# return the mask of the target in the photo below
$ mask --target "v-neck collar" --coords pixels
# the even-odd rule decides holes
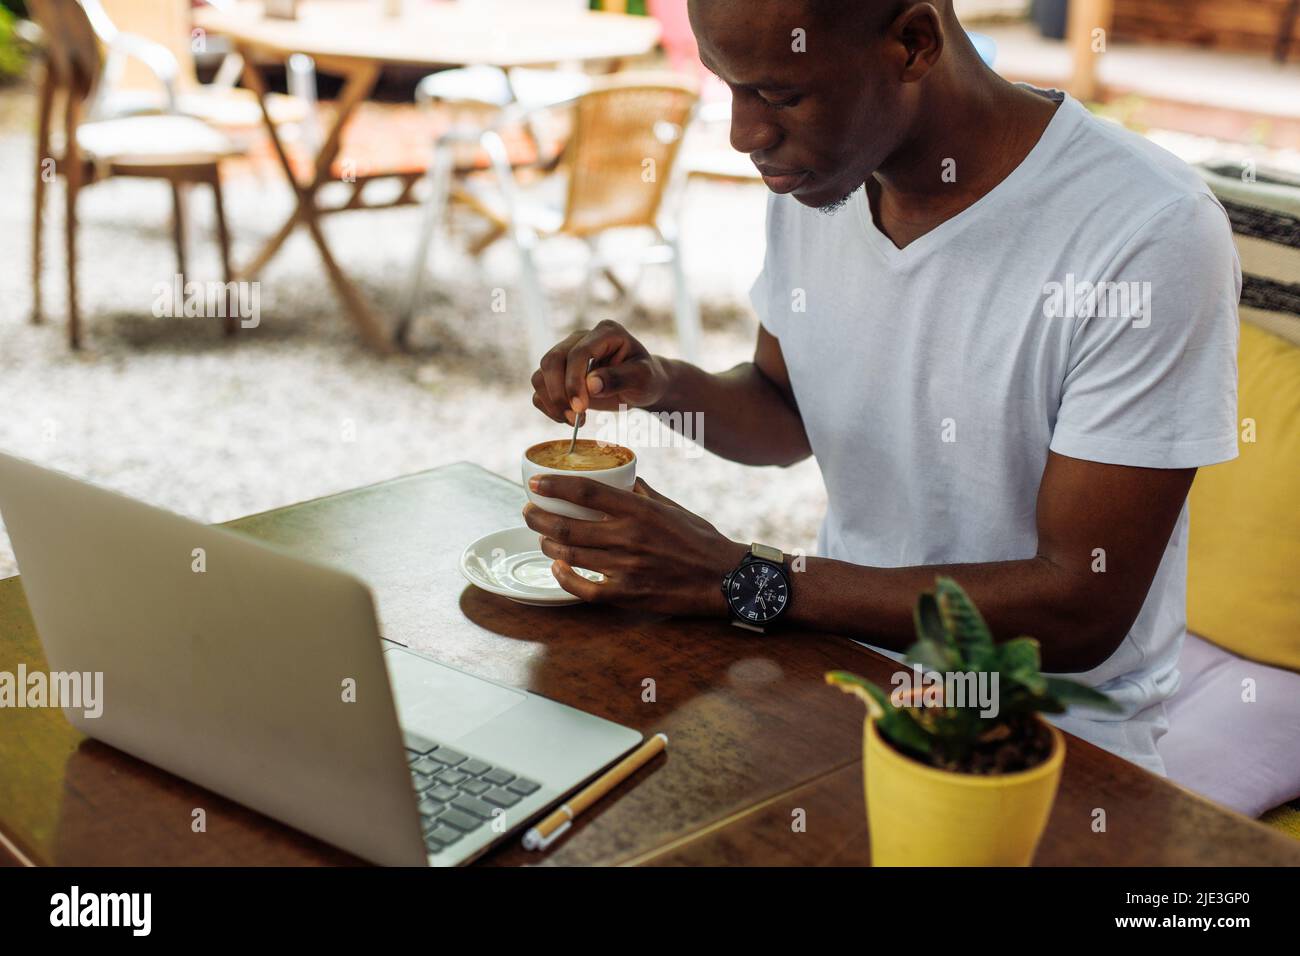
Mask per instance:
[[[1083,106],[1067,93],[1053,89],[1042,90],[1026,85],[1029,90],[1053,99],[1060,99],[1059,105],[1037,142],[1010,174],[972,204],[900,249],[874,222],[865,185],[854,194],[851,203],[855,206],[867,241],[891,267],[900,268],[919,260],[960,231],[970,222],[1015,193],[1022,183],[1033,178],[1050,162],[1058,147],[1071,135],[1083,112]]]

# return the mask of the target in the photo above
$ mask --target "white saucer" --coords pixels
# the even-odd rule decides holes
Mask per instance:
[[[526,605],[537,606],[555,606],[580,603],[580,599],[561,588],[550,569],[553,560],[540,550],[538,533],[527,527],[515,527],[494,532],[479,539],[467,547],[461,556],[460,571],[470,583],[484,590]],[[575,567],[576,572],[593,581],[602,581],[604,575]]]

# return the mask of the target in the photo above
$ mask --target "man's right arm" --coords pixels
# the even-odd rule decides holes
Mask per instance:
[[[723,458],[750,465],[792,465],[811,454],[778,340],[760,326],[754,359],[723,373],[709,373],[683,361],[653,356],[618,323],[606,320],[592,329],[574,333],[547,352],[532,378],[535,406],[555,420],[571,423],[576,412],[588,409],[615,411],[621,405],[643,408],[653,413],[682,413],[666,419],[671,424],[683,423],[685,414],[702,414],[704,447]],[[590,377],[585,375],[588,358],[596,361]]]
[[[699,412],[703,414],[703,443],[710,452],[739,463],[756,466],[795,464],[812,454],[777,338],[760,326],[754,359],[721,373],[711,374],[680,360],[663,359],[669,383],[661,400],[646,409],[651,412]]]

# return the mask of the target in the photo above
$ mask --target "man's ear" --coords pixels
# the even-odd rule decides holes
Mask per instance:
[[[901,60],[899,78],[904,82],[913,82],[925,75],[938,59],[944,47],[943,29],[940,15],[935,6],[929,3],[915,3],[906,7],[887,29],[895,42]]]

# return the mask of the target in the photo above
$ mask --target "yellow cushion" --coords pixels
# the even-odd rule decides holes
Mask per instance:
[[[1300,801],[1293,801],[1292,803],[1281,806],[1264,814],[1259,820],[1264,823],[1300,840]]]
[[[1300,671],[1300,347],[1246,322],[1241,327],[1239,362],[1239,458],[1198,472],[1191,492],[1188,585],[1188,629],[1237,654],[1261,662]],[[1254,442],[1249,440],[1250,419],[1254,424]]]

